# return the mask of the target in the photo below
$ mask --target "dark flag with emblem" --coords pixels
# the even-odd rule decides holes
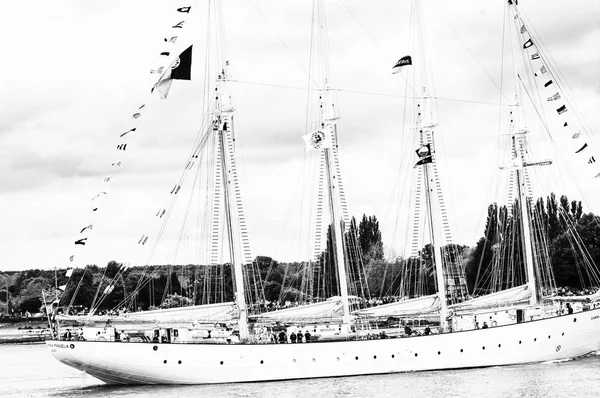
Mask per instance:
[[[420,159],[415,165],[414,167],[433,162],[430,144],[425,144],[415,151],[417,155]]]
[[[395,74],[399,72],[403,66],[413,65],[412,64],[412,60],[411,56],[408,55],[403,57],[399,60],[397,62],[394,66],[391,73]]]
[[[190,46],[176,58],[154,86],[152,92],[156,89],[160,94],[161,98],[165,99],[167,97],[173,80],[191,80],[192,50],[192,46]]]

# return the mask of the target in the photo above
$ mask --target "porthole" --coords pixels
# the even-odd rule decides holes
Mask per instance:
[[[265,362],[262,360],[261,359],[260,364],[263,364]]]
[[[537,340],[537,338],[534,338],[534,342],[538,341]]]
[[[338,361],[340,361],[340,358],[338,357],[335,359]]]
[[[418,353],[415,353],[415,357],[419,356],[418,355]]]
[[[563,331],[562,336],[564,336],[564,332]]]
[[[522,344],[522,341],[520,339],[519,344]]]
[[[577,318],[574,318],[573,321],[576,322],[577,320]]]
[[[182,361],[180,360],[179,359],[178,364],[182,364]]]
[[[225,363],[222,361],[220,361],[220,365],[223,365]]]
[[[154,346],[153,349],[155,351],[157,351],[158,350],[158,346]]]
[[[501,344],[498,344],[498,348],[502,347],[501,346]]]
[[[551,335],[550,336],[549,334],[548,339],[551,339]]]
[[[166,364],[167,364],[167,360],[164,360],[163,363]]]
[[[463,351],[462,347],[460,350],[461,354]]]
[[[485,346],[482,346],[482,350],[485,350]]]
[[[316,362],[316,359],[314,358],[313,357],[312,362]]]
[[[393,354],[391,356],[393,360],[395,357],[395,355]]]
[[[372,357],[375,359],[377,359],[377,356],[375,355]]]
[[[436,353],[439,355],[441,355],[441,352],[439,351]]]
[[[358,360],[360,358],[357,356],[356,355],[355,360]]]

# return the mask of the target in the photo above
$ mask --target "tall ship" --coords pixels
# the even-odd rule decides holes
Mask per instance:
[[[552,90],[551,101],[531,101],[534,107],[552,105],[561,129],[571,128],[572,122],[565,119],[569,110],[560,76],[522,16],[516,0],[506,1],[506,19],[514,28],[511,46],[526,61],[515,75],[515,89],[506,129],[500,138],[506,151],[500,165],[506,184],[505,205],[497,216],[491,261],[478,278],[490,283],[476,296],[468,291],[462,255],[453,243],[441,182],[436,141],[437,123],[422,41],[421,1],[413,0],[415,49],[411,56],[402,57],[393,69],[401,75],[411,68],[416,77],[411,79],[415,105],[411,119],[409,160],[413,180],[410,233],[406,236],[411,253],[401,265],[401,299],[393,303],[360,309],[360,300],[369,296],[353,224],[349,219],[337,143],[343,139],[333,77],[329,69],[329,42],[323,0],[314,0],[305,148],[314,160],[314,200],[310,202],[311,228],[310,260],[300,267],[301,286],[295,294],[305,299],[299,306],[269,311],[253,311],[263,298],[256,282],[238,168],[236,108],[230,87],[232,72],[227,54],[219,0],[210,0],[208,6],[214,42],[215,56],[206,65],[204,121],[179,180],[169,194],[172,200],[185,191],[187,176],[201,169],[192,184],[201,186],[204,220],[196,225],[207,263],[200,289],[194,290],[203,300],[195,299],[187,306],[147,311],[94,314],[94,309],[111,294],[127,265],[116,266],[103,290],[97,292],[90,315],[53,315],[54,338],[45,342],[52,355],[59,361],[110,384],[195,384],[247,382],[377,374],[520,364],[576,358],[600,350],[600,293],[574,297],[559,297],[549,261],[547,241],[533,197],[535,168],[551,165],[551,160],[533,158],[523,111],[534,88]],[[159,77],[152,91],[166,98],[175,80],[189,80],[193,48],[189,46],[172,53],[180,54],[157,71]],[[593,284],[598,282],[596,268],[585,249],[577,258],[577,268]],[[572,220],[565,217],[565,230],[574,249],[583,247]],[[156,212],[159,236],[174,205],[170,204]],[[75,244],[78,249],[86,245],[89,228],[84,228]],[[149,235],[141,235],[139,246],[151,245]],[[177,9],[184,17],[190,13],[191,6]],[[135,306],[133,296],[119,304]],[[139,291],[153,281],[140,282]],[[97,200],[108,195],[103,190]]]

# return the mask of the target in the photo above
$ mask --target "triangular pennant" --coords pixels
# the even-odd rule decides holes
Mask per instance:
[[[583,151],[587,148],[588,144],[586,142],[580,149],[575,152],[575,153],[579,153]]]

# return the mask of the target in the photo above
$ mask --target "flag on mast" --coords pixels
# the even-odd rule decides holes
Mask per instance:
[[[433,160],[431,148],[431,144],[427,144],[423,145],[415,151],[417,155],[420,159],[415,165],[414,167],[433,162]]]
[[[392,70],[392,74],[395,74],[401,71],[399,70],[404,66],[412,65],[412,60],[411,56],[408,55],[401,58],[397,62],[394,66]]]
[[[333,147],[331,136],[331,131],[325,130],[326,131],[320,130],[315,131],[303,136],[302,137],[305,143],[305,147],[307,152],[313,150],[319,150],[325,148],[329,148]]]
[[[162,99],[166,99],[167,97],[173,80],[191,80],[192,49],[192,44],[187,49],[180,54],[171,64],[170,66],[154,86],[151,91],[153,93],[155,88],[159,93]]]

